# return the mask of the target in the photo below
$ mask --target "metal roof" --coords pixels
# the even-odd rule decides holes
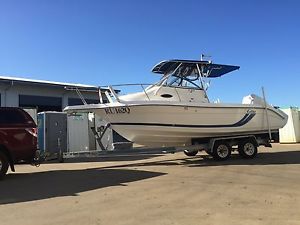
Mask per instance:
[[[70,83],[58,82],[43,80],[32,79],[15,77],[7,76],[0,76],[0,82],[4,81],[5,82],[15,83],[28,84],[32,84],[46,86],[66,88],[73,88],[84,89],[93,90],[97,90],[100,88],[97,86],[89,85],[74,83]]]
[[[208,61],[185,60],[181,60],[176,59],[172,60],[166,60],[159,63],[153,67],[152,71],[153,73],[164,74],[169,73],[175,70],[176,69],[184,71],[185,70],[191,71],[195,69],[197,65],[201,68],[202,72],[208,75],[208,77],[219,77],[227,73],[231,72],[240,68],[239,66],[226,65],[218,64],[214,64]]]

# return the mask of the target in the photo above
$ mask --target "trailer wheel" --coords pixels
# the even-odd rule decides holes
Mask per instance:
[[[231,148],[228,143],[224,142],[216,142],[213,147],[212,155],[214,159],[219,160],[225,160],[229,158],[231,154]]]
[[[188,151],[190,150],[184,150],[184,154],[191,157],[192,156],[196,156],[198,152],[198,150],[194,150]]]
[[[238,145],[238,149],[240,156],[247,159],[254,158],[257,154],[257,145],[254,140],[250,139],[246,139],[248,140],[243,141]]]
[[[7,157],[4,153],[0,151],[0,180],[5,176],[8,170],[9,164],[8,158]]]

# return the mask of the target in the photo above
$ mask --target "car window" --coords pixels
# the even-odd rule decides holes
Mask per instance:
[[[21,111],[13,110],[0,110],[0,124],[12,124],[23,123],[27,123],[27,121],[25,117]]]

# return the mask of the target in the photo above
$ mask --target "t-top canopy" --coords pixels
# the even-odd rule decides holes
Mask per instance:
[[[208,61],[183,60],[167,60],[159,63],[153,67],[152,72],[155,73],[161,74],[165,74],[173,72],[177,72],[175,73],[182,76],[186,76],[192,73],[192,71],[198,70],[197,69],[197,65],[198,65],[201,72],[201,73],[207,77],[213,78],[214,77],[219,77],[227,73],[231,72],[240,68],[239,66],[225,65],[218,64],[214,64]]]

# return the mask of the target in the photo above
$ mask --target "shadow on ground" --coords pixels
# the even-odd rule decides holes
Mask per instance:
[[[283,152],[277,152],[259,153],[255,159],[242,159],[236,154],[232,155],[231,159],[224,161],[215,161],[210,156],[204,155],[199,155],[195,157],[184,157],[168,160],[158,160],[150,162],[145,162],[129,163],[99,168],[80,170],[62,170],[23,174],[11,173],[0,184],[0,204],[14,203],[31,201],[63,196],[75,196],[81,192],[88,191],[111,186],[126,186],[126,183],[132,182],[155,177],[164,175],[167,173],[152,172],[148,171],[138,170],[136,168],[148,166],[177,166],[198,167],[242,165],[300,165],[300,151],[285,151]],[[129,168],[136,167],[133,169]]]
[[[157,157],[162,156],[162,154],[145,154],[137,155],[131,154],[133,155],[127,154],[129,155],[115,155],[117,156],[111,155],[106,155],[97,157],[83,158],[70,158],[65,160],[66,163],[83,162],[104,162],[115,161],[113,162],[122,161],[131,161],[144,160]]]
[[[300,164],[300,151],[286,151],[284,152],[277,152],[259,153],[256,158],[250,159],[243,159],[237,154],[233,154],[230,159],[223,161],[218,161],[214,160],[211,156],[205,155],[198,155],[194,157],[188,157],[186,156],[178,159],[166,160],[162,160],[151,162],[139,163],[135,163],[123,165],[110,166],[104,168],[113,168],[128,167],[151,166],[166,166],[179,165],[193,167],[221,166],[238,165],[275,165],[296,164]]]
[[[296,164],[300,164],[300,151],[286,151],[284,152],[277,152],[259,153],[256,158],[250,159],[243,159],[237,154],[232,155],[232,156],[229,160],[221,161],[216,161],[212,159],[213,158],[207,156],[202,159],[196,160],[188,160],[188,159],[183,162],[183,164],[196,167],[207,166],[214,166],[235,165],[277,165]]]
[[[22,174],[9,174],[0,184],[0,204],[14,203],[31,201],[63,196],[76,196],[78,193],[112,186],[126,186],[126,183],[147,179],[163,175],[165,175],[165,173],[152,172],[139,170],[121,169],[96,169],[74,170],[62,170]]]
[[[162,154],[142,154],[136,155],[133,153],[129,154],[119,155],[110,155],[110,154],[98,156],[96,157],[80,157],[68,158],[64,159],[64,163],[77,163],[96,162],[109,162],[114,161],[112,162],[125,161],[133,161],[144,160],[153,158],[158,157],[164,155]],[[48,164],[57,163],[58,161],[58,159],[52,159],[54,160],[50,160],[42,162],[42,164]]]

